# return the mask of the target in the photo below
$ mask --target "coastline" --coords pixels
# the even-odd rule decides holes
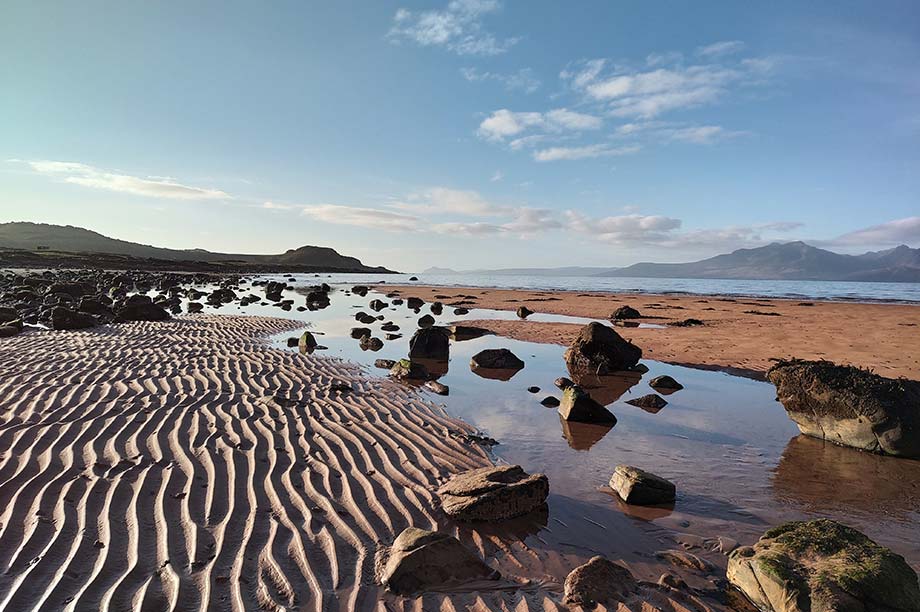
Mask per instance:
[[[781,299],[760,299],[718,296],[645,294],[611,294],[595,292],[495,289],[476,287],[455,287],[383,284],[375,287],[378,291],[398,294],[401,298],[418,297],[428,302],[440,299],[448,308],[455,304],[470,309],[478,308],[513,311],[522,305],[538,313],[606,320],[616,308],[628,304],[645,316],[637,322],[664,325],[663,329],[618,327],[617,331],[643,348],[645,358],[692,367],[723,370],[750,376],[762,376],[777,358],[824,359],[871,369],[886,377],[920,378],[920,357],[916,353],[916,333],[920,332],[920,307],[907,304]],[[557,322],[475,320],[475,311],[463,324],[478,325],[506,337],[540,343],[569,344],[578,333],[580,324]],[[704,325],[693,327],[675,327],[668,324],[691,318],[702,320]]]

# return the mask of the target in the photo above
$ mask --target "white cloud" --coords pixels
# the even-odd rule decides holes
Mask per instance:
[[[619,156],[631,154],[640,150],[639,145],[634,145],[618,147],[602,144],[589,145],[572,147],[552,147],[545,149],[534,151],[533,158],[537,161],[543,162],[550,161],[573,160],[611,156]]]
[[[372,208],[355,207],[329,204],[303,206],[301,210],[302,214],[318,221],[334,224],[355,226],[389,231],[410,232],[419,230],[420,219],[415,216]]]
[[[575,131],[596,130],[602,128],[603,120],[599,117],[570,110],[566,108],[557,108],[544,113],[536,112],[516,112],[505,109],[499,109],[482,121],[478,129],[479,136],[487,140],[500,141],[532,129],[553,133],[558,133],[566,131]]]
[[[590,218],[576,211],[566,211],[569,229],[581,233],[588,234],[606,242],[625,243],[656,242],[664,239],[674,230],[680,228],[682,224],[681,220],[664,216],[632,214],[599,218]]]
[[[41,160],[25,162],[37,173],[70,183],[90,188],[144,196],[148,197],[187,200],[230,199],[233,197],[221,190],[184,185],[169,177],[139,177],[102,169],[82,163]]]
[[[718,57],[734,54],[740,52],[745,46],[743,41],[735,40],[729,41],[722,41],[696,48],[696,54],[707,58]]]
[[[709,144],[713,142],[717,139],[725,136],[727,132],[720,126],[707,125],[705,126],[700,126],[677,129],[673,131],[671,138],[675,140],[698,144]]]
[[[606,65],[606,59],[593,59],[570,64],[567,68],[560,72],[560,79],[570,83],[572,87],[579,90],[583,88],[597,77]]]
[[[468,67],[461,69],[461,74],[467,81],[476,82],[491,81],[501,83],[509,91],[519,90],[528,93],[533,93],[541,86],[541,82],[535,75],[532,69],[526,68],[507,74],[497,73],[486,71],[480,71],[475,68]]]
[[[440,46],[460,55],[494,56],[503,53],[519,41],[518,37],[499,39],[482,28],[482,17],[500,10],[501,4],[496,0],[451,0],[444,9],[415,11],[403,8],[398,9],[394,16],[393,26],[387,36],[393,41],[407,40],[422,46]]]
[[[891,221],[847,233],[826,243],[830,245],[851,246],[864,246],[883,247],[904,244],[920,244],[920,216],[914,216]]]
[[[493,216],[506,213],[508,209],[504,207],[494,205],[483,198],[479,193],[469,190],[459,190],[442,187],[435,187],[417,194],[411,194],[403,201],[392,202],[386,206],[390,208],[422,214],[427,213],[450,213],[468,216]]]

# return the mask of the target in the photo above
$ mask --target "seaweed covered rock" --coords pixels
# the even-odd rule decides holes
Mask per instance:
[[[903,379],[889,379],[861,369],[849,366],[840,366],[828,361],[809,361],[793,360],[779,362],[767,374],[768,379],[776,386],[778,398],[802,433],[838,444],[900,457],[920,457],[920,382]]]
[[[408,595],[428,590],[455,587],[474,581],[499,579],[501,575],[451,535],[409,527],[400,534],[389,548],[382,550],[377,559],[377,573],[379,581],[389,590],[397,594]]]
[[[578,336],[565,353],[565,361],[571,370],[589,371],[598,374],[603,374],[630,369],[637,364],[642,355],[642,350],[623,338],[612,328],[597,322],[592,322],[584,327]]]
[[[318,344],[313,334],[309,331],[304,331],[298,340],[297,346],[301,354],[311,354],[316,348]]]
[[[920,610],[920,590],[917,575],[902,557],[879,545],[856,530],[826,518],[807,522],[797,521],[787,523],[767,531],[753,547],[737,548],[730,556],[727,571],[728,580],[740,590],[761,610],[780,612],[915,612]]]
[[[518,465],[489,467],[471,470],[454,476],[445,484],[438,491],[444,511],[453,518],[464,521],[490,521],[511,518],[531,512],[544,504],[549,492],[548,478],[542,474],[529,475]]]

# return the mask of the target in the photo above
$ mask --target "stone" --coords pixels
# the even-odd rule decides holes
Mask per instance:
[[[654,378],[649,382],[649,386],[657,390],[676,391],[683,389],[684,387],[673,378],[667,375],[663,375]]]
[[[529,475],[518,465],[489,467],[471,470],[454,476],[438,490],[443,510],[454,519],[462,521],[493,521],[511,518],[526,514],[544,505],[549,492],[548,478],[542,474]]]
[[[589,394],[575,384],[564,390],[562,399],[558,409],[559,413],[563,420],[568,421],[614,425],[617,421],[616,417],[602,405],[591,398]]]
[[[621,320],[642,318],[640,312],[634,308],[625,305],[618,308],[611,314],[610,319],[615,320]]]
[[[96,319],[90,314],[75,311],[59,306],[52,309],[50,317],[51,328],[55,330],[71,330],[89,328],[95,326],[97,323]]]
[[[445,589],[473,581],[499,579],[501,575],[451,535],[409,527],[400,534],[389,548],[382,550],[378,556],[376,565],[379,580],[389,591],[401,595],[409,595],[435,589]]]
[[[532,386],[527,388],[527,392],[534,394],[539,393],[541,389],[540,388],[539,386]]]
[[[575,386],[575,384],[572,380],[567,377],[559,377],[554,380],[554,385],[559,389],[564,391],[566,389],[570,387]]]
[[[585,608],[592,608],[598,604],[614,604],[623,602],[638,591],[638,583],[627,569],[600,556],[595,556],[586,563],[574,569],[566,578],[564,584],[564,604],[571,606],[581,606]],[[607,609],[617,609],[614,605]]]
[[[406,303],[407,307],[411,309],[416,310],[420,309],[424,304],[423,300],[417,297],[410,297],[406,299]]]
[[[168,319],[172,316],[163,307],[148,301],[136,301],[132,303],[128,303],[123,307],[116,310],[116,320],[121,322],[134,321],[163,321]]]
[[[516,312],[517,316],[521,318],[526,318],[535,312],[524,306],[520,306]]]
[[[430,311],[435,315],[440,316],[443,312],[443,303],[437,301],[432,303],[430,307]]]
[[[630,400],[626,400],[628,404],[639,407],[649,412],[656,413],[666,406],[667,406],[668,402],[658,395],[654,393]]]
[[[203,311],[204,305],[199,302],[189,302],[187,305],[187,309],[188,313],[199,313]]]
[[[429,374],[426,368],[422,364],[405,359],[401,359],[392,366],[389,375],[397,379],[420,380],[425,380],[429,378]]]
[[[350,334],[351,338],[355,339],[359,339],[366,336],[370,336],[372,332],[370,328],[364,327],[355,327],[350,329]]]
[[[753,547],[746,546],[734,550],[729,557],[727,575],[729,582],[740,590],[761,610],[780,612],[913,612],[920,610],[920,590],[917,575],[902,557],[879,545],[857,530],[828,519],[819,519],[811,521],[793,521],[768,530]]]
[[[828,361],[807,361],[793,360],[779,362],[768,372],[767,377],[777,388],[778,399],[802,433],[841,445],[899,457],[920,457],[920,381],[886,378],[865,370],[848,366],[840,366]]]
[[[449,387],[446,385],[437,381],[431,380],[425,383],[426,387],[433,392],[439,395],[445,396],[449,395]]]
[[[619,496],[625,503],[633,505],[656,505],[673,503],[676,496],[676,488],[674,484],[665,479],[635,467],[621,464],[617,466],[608,484]]]
[[[547,396],[542,399],[540,403],[544,406],[549,408],[553,408],[558,407],[560,403],[559,399],[553,396]]]
[[[434,317],[427,314],[419,318],[417,323],[420,328],[428,328],[433,326],[436,322]]]
[[[584,327],[565,353],[565,360],[570,370],[591,372],[597,374],[607,374],[618,371],[628,370],[637,364],[642,355],[642,350],[621,337],[613,328],[597,322],[592,322]]]
[[[14,321],[20,318],[20,314],[15,308],[7,307],[0,307],[0,324],[4,324],[9,322]]]
[[[309,331],[304,331],[298,341],[298,349],[301,354],[310,354],[315,350],[318,344],[313,334]]]
[[[524,362],[515,355],[508,349],[502,348],[500,349],[488,349],[481,351],[472,357],[471,364],[472,368],[519,370],[525,367]]]
[[[382,340],[379,338],[371,336],[363,336],[360,340],[360,348],[365,351],[370,351],[374,352],[378,351],[383,348],[384,344]]]
[[[449,355],[450,333],[446,328],[442,327],[433,326],[428,328],[416,330],[409,342],[409,358],[428,359],[444,361],[449,360]]]
[[[377,359],[374,363],[375,367],[382,369],[390,370],[395,366],[397,362],[391,359]]]

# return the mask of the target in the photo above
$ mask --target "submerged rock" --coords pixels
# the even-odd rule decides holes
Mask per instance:
[[[591,608],[598,604],[613,604],[626,601],[629,597],[638,591],[638,583],[627,569],[600,556],[595,556],[586,563],[576,568],[566,577],[564,585],[564,604],[571,606],[581,606],[587,608]],[[607,609],[617,609],[612,606]]]
[[[471,362],[471,367],[476,368],[492,369],[517,370],[523,369],[526,364],[508,349],[502,348],[500,349],[488,349],[481,351],[472,357]]]
[[[781,361],[768,372],[767,377],[777,388],[778,398],[802,433],[838,444],[900,457],[920,457],[920,382],[903,379],[889,379],[855,367],[839,366],[828,361],[804,361]]]
[[[518,465],[481,468],[465,472],[454,476],[438,490],[444,511],[453,518],[463,521],[491,521],[511,518],[529,513],[545,503],[549,490],[548,478],[542,474],[529,475]]]
[[[650,505],[665,504],[674,502],[676,494],[676,488],[674,484],[663,478],[635,467],[621,464],[617,466],[608,484],[619,496],[626,503],[634,505]]]
[[[409,527],[398,536],[391,547],[383,550],[377,559],[378,578],[387,589],[397,594],[408,595],[437,588],[441,589],[477,580],[497,580],[501,575],[450,535]]]
[[[565,361],[572,370],[588,371],[598,374],[606,374],[617,371],[628,370],[637,364],[642,355],[641,349],[624,339],[612,328],[597,322],[592,322],[584,327],[578,336],[565,353]]]
[[[767,531],[753,547],[737,548],[729,557],[727,576],[730,582],[739,589],[761,610],[781,612],[915,612],[920,610],[920,588],[917,575],[902,557],[879,545],[856,530],[826,518],[807,522],[797,521],[787,523]]]
[[[626,403],[639,407],[649,412],[656,413],[669,404],[665,399],[658,395],[653,393],[627,401]]]
[[[614,425],[617,421],[616,417],[602,405],[591,398],[589,394],[575,384],[564,390],[563,397],[558,409],[559,413],[563,420],[568,421]]]
[[[449,359],[449,340],[450,336],[449,332],[446,328],[434,326],[416,330],[409,342],[409,358],[441,360],[443,361]]]

